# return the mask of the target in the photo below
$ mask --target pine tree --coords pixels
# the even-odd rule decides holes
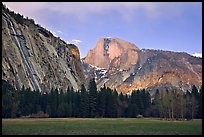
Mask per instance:
[[[51,115],[51,106],[48,104],[47,104],[46,108],[46,112],[50,117]]]
[[[192,95],[193,96],[194,96],[197,101],[199,97],[199,95],[198,90],[194,84],[192,87],[192,93],[191,91]]]
[[[141,95],[142,100],[143,102],[144,108],[143,115],[145,115],[145,116],[149,114],[147,114],[148,112],[147,111],[151,104],[151,99],[150,95],[148,91],[145,91],[145,89],[143,89]]]
[[[80,111],[81,109],[80,113],[80,116],[83,117],[88,117],[89,113],[89,103],[88,92],[87,92],[85,87],[82,83],[81,88],[81,97],[80,101],[81,99],[80,103],[81,101],[80,106]]]
[[[72,117],[72,113],[74,112],[72,112],[74,108],[72,108],[73,104],[72,106],[72,102],[71,102],[67,104],[67,108],[66,111],[67,109],[66,113],[66,117]]]
[[[71,87],[70,91],[69,95],[70,93],[70,100],[69,105],[71,105],[71,107],[69,106],[71,114],[71,117],[75,117],[76,115],[77,110],[76,109],[76,94],[73,87]]]
[[[50,97],[50,101],[51,113],[51,117],[57,117],[57,113],[58,101],[58,91],[57,87],[54,91],[52,90],[51,89]]]
[[[202,118],[202,85],[199,92],[198,103],[198,118]]]
[[[63,102],[59,104],[57,112],[57,116],[60,117],[66,117],[66,103]]]
[[[104,117],[105,116],[106,104],[106,87],[104,86],[105,87],[101,88],[99,94],[98,92],[97,101],[97,110],[99,117]]]
[[[113,92],[112,90],[112,103],[113,101],[112,106],[113,106],[112,111],[112,117],[118,117],[119,113],[118,115],[118,94],[115,88]]]
[[[75,108],[71,111],[73,111],[73,117],[80,117],[80,98],[79,91],[78,91],[74,92],[73,96],[74,94],[73,99],[73,106],[71,107]]]
[[[127,107],[127,105],[128,105],[124,95],[123,96],[122,91],[119,95],[119,99],[118,104],[119,106],[118,110],[119,108],[118,116],[121,117],[125,117],[125,111]]]
[[[105,103],[105,109],[106,107],[105,112],[105,117],[113,117],[114,115],[114,110],[115,112],[114,107],[114,101],[112,91],[109,87],[105,90],[105,98],[106,102]]]
[[[199,93],[197,88],[194,84],[192,87],[192,93],[191,91],[192,96],[191,100],[192,98],[192,112],[193,110],[192,114],[192,118],[197,117],[199,117],[196,115],[200,113],[198,111],[199,109]]]
[[[89,113],[90,117],[96,117],[97,113],[96,115],[97,109],[96,108],[97,102],[96,98],[97,100],[97,89],[94,77],[93,79],[90,80],[89,87]]]
[[[26,89],[25,92],[25,97],[24,95],[25,99],[25,107],[24,105],[25,116],[32,114],[33,109],[32,111],[33,107],[33,99],[32,92],[30,88],[30,87]]]

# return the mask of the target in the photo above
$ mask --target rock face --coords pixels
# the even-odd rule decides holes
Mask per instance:
[[[78,48],[72,44],[68,44],[62,40],[58,37],[53,36],[53,34],[48,31],[40,26],[35,24],[33,20],[24,18],[18,14],[9,11],[8,9],[2,8],[2,67],[2,78],[12,84],[16,89],[20,89],[23,85],[27,88],[29,87],[33,90],[39,90],[43,92],[52,90],[50,88],[59,88],[65,91],[69,85],[75,89],[79,89],[81,85],[85,81],[80,58],[80,54]]]
[[[202,84],[202,59],[195,57],[183,52],[179,53],[179,52],[164,51],[158,50],[138,49],[135,45],[117,38],[100,38],[97,43],[95,48],[89,51],[86,57],[82,60],[85,74],[86,74],[86,80],[93,76],[96,79],[98,88],[99,88],[105,84],[105,85],[124,93],[124,94],[129,93],[134,89],[144,89],[151,91],[152,95],[156,89],[164,90],[169,89],[190,90],[192,85],[196,85],[199,88]]]
[[[128,65],[135,65],[138,59],[138,53],[137,55],[138,48],[133,44],[127,41],[116,38],[100,38],[97,42],[96,47],[92,50],[89,51],[85,59],[85,62],[92,65],[102,68],[106,68],[107,70],[110,66],[114,66],[112,64],[116,67],[123,69],[127,69],[131,66]]]

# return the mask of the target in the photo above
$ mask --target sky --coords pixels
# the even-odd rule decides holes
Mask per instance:
[[[94,48],[98,39],[102,37],[116,37],[134,43],[139,49],[156,49],[180,52],[185,52],[197,56],[202,56],[202,2],[3,2],[9,9],[21,14],[25,17],[34,19],[36,23],[49,30],[55,35],[60,37],[63,40],[67,42],[76,44],[79,49],[82,58],[86,56],[89,50]]]

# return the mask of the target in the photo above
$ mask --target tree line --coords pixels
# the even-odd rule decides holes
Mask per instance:
[[[186,93],[182,92],[169,91],[163,92],[156,91],[154,99],[152,101],[149,92],[144,89],[138,90],[133,91],[131,95],[125,95],[109,88],[104,85],[98,92],[97,87],[94,79],[91,79],[87,90],[84,85],[81,85],[81,90],[75,91],[72,87],[68,87],[66,92],[56,89],[52,89],[49,93],[45,92],[33,91],[29,88],[25,89],[23,85],[22,90],[16,90],[6,81],[2,80],[2,118],[13,118],[26,116],[30,116],[38,114],[45,114],[50,117],[84,117],[82,118],[91,117],[110,117],[114,118],[123,117],[136,117],[139,115],[146,117],[156,117],[172,119],[181,119],[202,118],[202,87],[199,92],[194,85],[191,92],[187,91]]]
[[[202,86],[199,92],[195,85],[193,85],[192,88],[191,92],[188,91],[184,92],[180,90],[175,90],[171,91],[165,90],[167,91],[160,92],[157,90],[155,94],[155,98],[153,101],[152,105],[155,106],[156,110],[157,110],[157,114],[160,118],[169,119],[187,119],[202,118]]]

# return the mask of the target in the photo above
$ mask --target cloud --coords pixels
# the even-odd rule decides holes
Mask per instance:
[[[202,58],[202,53],[196,53],[192,54],[192,56],[198,57]]]
[[[75,45],[76,43],[76,45],[82,42],[81,40],[76,39],[72,39],[72,43],[73,41]]]
[[[11,9],[10,10],[15,12],[18,13],[22,14],[25,18],[26,17],[34,19],[36,23],[42,25],[40,26],[45,27],[47,26],[46,19],[47,14],[46,12],[42,12],[40,11],[44,9],[44,8],[48,6],[48,3],[46,2],[3,2],[3,4],[5,4],[7,8]]]
[[[159,15],[162,12],[158,11],[159,4],[144,2],[146,3],[138,2],[89,2],[83,2],[79,3],[73,2],[65,3],[67,2],[62,2],[60,3],[49,3],[46,8],[47,10],[59,13],[59,14],[70,15],[74,17],[79,19],[81,21],[85,21],[89,20],[93,15],[101,16],[99,15],[107,15],[111,13],[111,11],[114,11],[115,13],[120,15],[123,19],[127,20],[131,20],[135,14],[137,14],[141,12],[143,12],[149,16],[150,17],[154,16],[154,17]]]
[[[72,44],[68,41],[64,41],[68,44]]]
[[[57,32],[61,34],[63,34],[63,32],[59,30]]]
[[[177,3],[172,2],[168,3],[158,2],[4,2],[9,8],[26,16],[33,18],[34,17],[38,19],[36,20],[40,20],[39,14],[41,16],[47,17],[49,13],[54,12],[57,14],[61,15],[72,16],[77,18],[82,21],[87,20],[89,20],[92,15],[106,15],[113,11],[118,14],[121,15],[122,18],[126,20],[130,20],[132,19],[134,15],[144,13],[147,17],[152,18],[165,17],[169,17],[169,14],[174,15],[178,15],[185,12],[182,7],[197,5],[194,3]],[[41,15],[39,13],[40,10],[44,10],[45,11],[40,13],[44,15]],[[54,18],[53,14],[52,15]]]
[[[14,12],[18,12],[24,15],[31,15],[35,12],[33,11],[36,11],[44,8],[49,4],[45,2],[4,2],[2,3],[6,5],[6,7],[8,7],[10,9],[16,11]]]
[[[45,2],[4,2],[2,3],[6,5],[6,8],[7,6],[10,10],[14,10],[14,11],[24,15],[25,16],[27,16],[31,18],[34,16],[36,16],[36,11],[40,10],[44,8],[49,4]]]
[[[112,11],[120,15],[123,19],[127,20],[131,20],[134,16],[135,15],[143,13],[146,16],[152,19],[152,18],[167,17],[183,15],[181,14],[186,12],[185,11],[184,9],[188,8],[192,8],[196,9],[195,5],[199,5],[199,3],[192,3],[172,2],[121,2],[67,2],[63,2],[59,3],[49,3],[47,7],[44,7],[51,11],[55,11],[61,13],[65,15],[72,15],[77,18],[81,20],[87,20],[93,15],[107,15],[111,13],[111,11]]]

